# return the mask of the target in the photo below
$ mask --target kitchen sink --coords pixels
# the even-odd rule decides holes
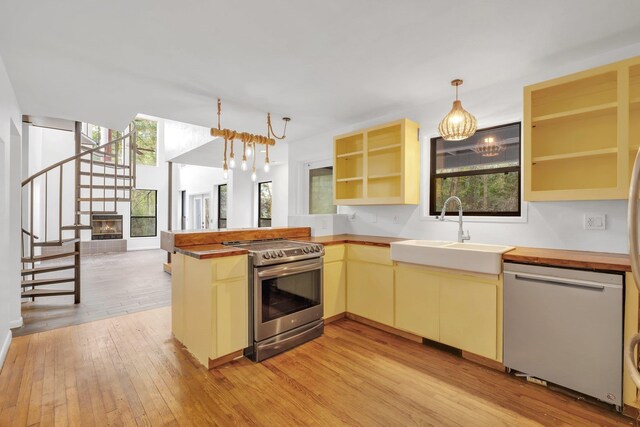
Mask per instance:
[[[511,246],[470,243],[461,243],[445,241],[417,240],[404,241],[391,243],[391,258],[395,261],[450,269],[492,274],[500,274],[502,270],[502,255],[515,248]]]

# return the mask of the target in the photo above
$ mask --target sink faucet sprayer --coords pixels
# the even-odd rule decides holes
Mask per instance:
[[[462,243],[466,240],[470,240],[470,235],[468,230],[465,236],[463,229],[463,220],[462,218],[463,214],[463,210],[461,200],[456,196],[452,196],[447,198],[443,205],[441,213],[439,217],[438,216],[439,221],[445,221],[445,216],[446,210],[448,203],[452,200],[456,201],[458,205],[458,213],[459,211],[458,220],[459,225],[458,234],[458,242]]]

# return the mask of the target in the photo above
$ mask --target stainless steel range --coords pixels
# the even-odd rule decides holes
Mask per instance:
[[[266,240],[260,241],[226,243],[249,251],[249,346],[245,352],[246,356],[256,361],[260,361],[322,335],[323,331],[323,287],[323,263],[324,247],[319,244],[286,240]]]

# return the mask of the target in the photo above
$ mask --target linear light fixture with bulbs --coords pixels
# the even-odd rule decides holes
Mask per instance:
[[[254,183],[257,179],[256,168],[256,156],[257,158],[256,144],[265,145],[265,156],[264,171],[268,173],[270,169],[269,160],[269,146],[274,146],[277,140],[284,140],[286,136],[286,130],[288,122],[292,119],[288,117],[282,117],[285,123],[283,132],[281,136],[277,136],[274,132],[272,126],[270,113],[267,113],[267,136],[253,134],[246,132],[239,132],[235,130],[221,128],[221,100],[217,99],[218,128],[211,128],[210,132],[211,136],[224,138],[224,159],[223,164],[224,178],[228,179],[228,169],[234,169],[236,165],[234,149],[234,141],[239,139],[243,144],[243,148],[241,168],[244,172],[248,169],[247,158],[253,154],[253,160],[251,178]],[[230,143],[230,153],[227,159],[227,152]]]

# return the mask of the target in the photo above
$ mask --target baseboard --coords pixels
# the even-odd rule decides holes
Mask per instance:
[[[483,356],[477,355],[466,351],[462,351],[462,356],[463,358],[473,362],[498,371],[505,372],[505,368],[502,363]]]
[[[243,357],[243,350],[239,350],[229,354],[216,359],[208,359],[208,369],[210,370],[219,367],[232,361]]]
[[[0,347],[0,369],[1,369],[7,356],[8,352],[12,339],[12,333],[10,329],[6,332],[6,336],[2,343]]]
[[[164,273],[165,272],[171,275],[172,273],[172,264],[170,263],[164,263],[163,266]]]
[[[14,320],[9,322],[9,328],[12,329],[18,328],[23,326],[23,319],[21,315],[18,319]]]
[[[344,312],[325,318],[324,319],[324,324],[326,325],[338,320],[342,319],[346,317],[346,312]]]

